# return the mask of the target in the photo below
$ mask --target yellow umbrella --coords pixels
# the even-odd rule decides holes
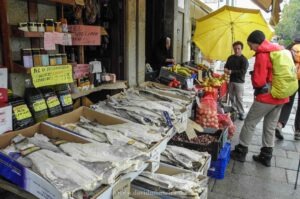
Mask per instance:
[[[227,60],[228,56],[232,54],[232,43],[236,41],[240,41],[244,43],[244,47],[243,54],[248,58],[252,57],[255,54],[250,49],[247,44],[247,38],[250,33],[255,30],[259,30],[263,31],[267,39],[271,39],[273,32],[272,28],[268,25],[264,18],[259,10],[251,9],[247,9],[228,6],[225,6],[197,20],[196,25],[196,29],[194,35],[193,40],[207,58],[215,60]]]

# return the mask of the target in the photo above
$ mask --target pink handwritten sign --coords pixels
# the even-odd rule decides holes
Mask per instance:
[[[72,43],[71,34],[66,33],[52,32],[45,32],[44,35],[44,48],[47,50],[55,50],[55,46],[56,44],[63,45],[72,45]]]
[[[79,79],[88,75],[90,72],[89,64],[78,64],[74,66],[73,69],[74,77],[75,79]]]
[[[101,45],[101,26],[96,26],[78,25],[69,25],[68,28],[72,35],[72,45]]]

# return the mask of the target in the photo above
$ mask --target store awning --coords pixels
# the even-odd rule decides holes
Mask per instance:
[[[280,11],[281,13],[280,7],[280,3],[282,3],[282,0],[251,0],[262,9],[267,12],[271,12],[271,18],[269,22],[270,24],[274,26],[275,24],[276,26],[280,19]]]
[[[192,2],[191,0],[190,7],[190,17],[193,19],[198,19],[208,14],[213,11],[211,8],[204,3],[199,0],[193,0]]]

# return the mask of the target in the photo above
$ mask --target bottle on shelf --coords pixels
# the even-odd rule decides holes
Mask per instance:
[[[73,103],[71,94],[67,84],[56,85],[56,91],[57,95],[62,107],[64,113],[69,112],[73,110]]]
[[[25,100],[32,114],[35,121],[36,123],[41,122],[47,119],[48,117],[48,115],[47,106],[42,94],[39,90],[33,87],[31,79],[26,79],[25,82],[25,96],[24,94]]]
[[[34,124],[34,120],[30,111],[28,107],[23,98],[16,96],[10,96],[9,99],[9,103],[12,107],[13,130],[18,130],[26,128],[33,125]]]
[[[49,87],[45,87],[41,89],[43,95],[47,105],[48,109],[49,118],[50,117],[52,117],[57,116],[63,113],[60,102],[54,90],[55,89],[53,89]]]

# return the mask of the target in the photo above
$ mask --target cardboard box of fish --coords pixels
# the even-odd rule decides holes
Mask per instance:
[[[150,199],[167,198],[172,199],[179,198],[202,199],[207,199],[207,191],[208,177],[186,170],[175,167],[171,167],[165,164],[160,164],[159,169],[155,173],[151,173],[146,171],[144,172],[133,181],[131,185],[131,195],[133,198],[144,199]]]
[[[51,118],[48,122],[35,125],[26,129],[5,134],[0,136],[0,146],[1,150],[0,155],[0,175],[9,181],[15,184],[39,198],[47,199],[82,198],[87,195],[90,196],[98,195],[92,198],[111,198],[113,193],[113,188],[125,179],[132,180],[144,170],[145,170],[151,160],[151,146],[162,139],[161,133],[153,132],[149,133],[149,136],[144,135],[140,136],[137,131],[129,134],[117,128],[126,129],[135,128],[143,131],[145,127],[135,126],[127,123],[119,119],[95,112],[86,107],[82,107],[72,112],[56,118]]]

